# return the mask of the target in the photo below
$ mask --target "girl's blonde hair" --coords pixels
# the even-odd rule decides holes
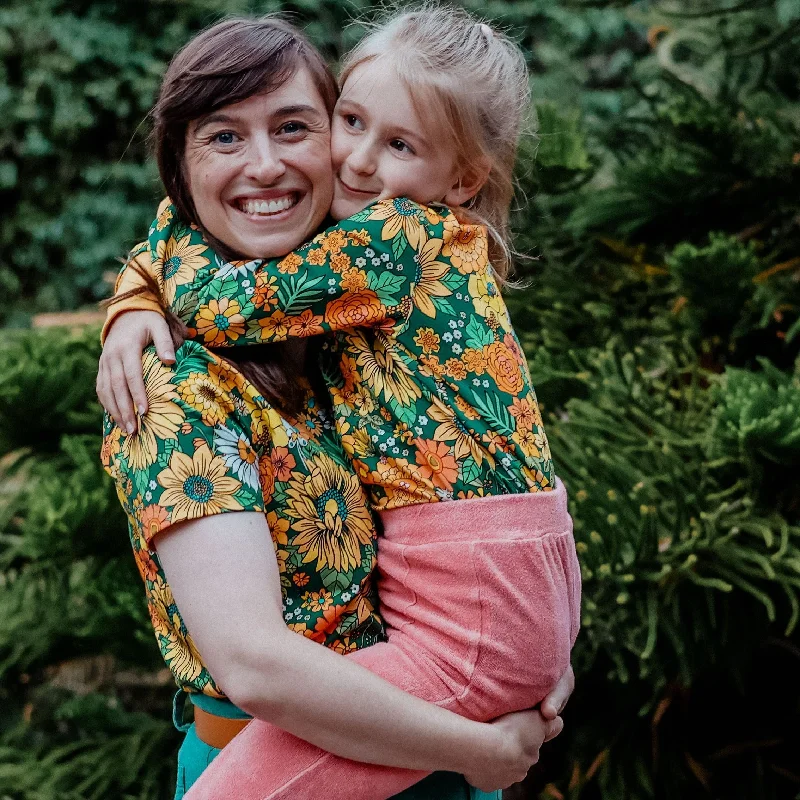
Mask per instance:
[[[522,52],[509,38],[460,8],[435,4],[426,4],[377,21],[367,35],[344,59],[340,79],[341,86],[357,66],[380,59],[388,59],[409,91],[420,118],[442,124],[447,135],[451,136],[458,167],[465,174],[487,162],[490,166],[489,177],[466,208],[455,210],[467,222],[480,222],[487,226],[490,236],[490,259],[501,281],[507,276],[511,265],[509,214],[514,191],[513,172],[519,138],[530,101],[527,67]]]

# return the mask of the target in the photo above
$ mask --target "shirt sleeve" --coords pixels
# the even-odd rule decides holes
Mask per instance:
[[[318,235],[309,243],[282,258],[268,261],[223,265],[207,283],[197,288],[197,301],[191,314],[186,307],[184,318],[191,337],[215,347],[264,343],[359,327],[393,326],[407,319],[416,300],[432,303],[431,296],[414,297],[414,288],[422,275],[441,276],[450,271],[450,261],[442,255],[445,217],[402,198],[377,203]]]
[[[116,319],[124,312],[136,310],[145,310],[152,311],[164,315],[159,301],[147,288],[146,282],[137,269],[147,272],[156,280],[156,275],[149,256],[149,243],[145,242],[133,248],[128,260],[120,271],[116,281],[114,293],[115,298],[135,289],[141,289],[141,292],[118,300],[114,299],[107,309],[106,319],[101,332],[101,343],[104,343],[110,329]]]

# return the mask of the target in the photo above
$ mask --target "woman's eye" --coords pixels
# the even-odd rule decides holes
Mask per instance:
[[[221,132],[214,135],[213,140],[218,143],[224,145],[229,145],[234,143],[235,137],[233,133],[229,132]]]
[[[407,144],[403,140],[397,139],[393,139],[390,143],[391,147],[399,152],[413,154],[414,150]]]
[[[307,126],[301,122],[293,121],[292,122],[288,122],[281,126],[280,131],[282,133],[291,135],[296,134],[303,132],[307,130]]]

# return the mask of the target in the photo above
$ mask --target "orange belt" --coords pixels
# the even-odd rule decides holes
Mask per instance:
[[[195,732],[200,740],[211,747],[222,749],[252,720],[248,719],[233,719],[215,715],[195,706],[194,713]]]

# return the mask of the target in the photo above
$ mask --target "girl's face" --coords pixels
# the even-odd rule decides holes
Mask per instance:
[[[334,111],[332,126],[332,161],[336,177],[331,215],[338,220],[345,219],[377,200],[405,196],[419,203],[443,202],[454,207],[464,202],[472,195],[464,195],[455,155],[443,136],[436,136],[436,127],[431,119],[421,119],[407,89],[387,59],[379,59],[356,66],[347,79]]]
[[[274,257],[285,255],[315,234],[328,212],[332,200],[333,182],[330,154],[330,125],[325,105],[307,69],[300,69],[280,87],[270,93],[253,96],[192,121],[186,133],[185,165],[189,188],[201,224],[207,231],[243,258]]]

